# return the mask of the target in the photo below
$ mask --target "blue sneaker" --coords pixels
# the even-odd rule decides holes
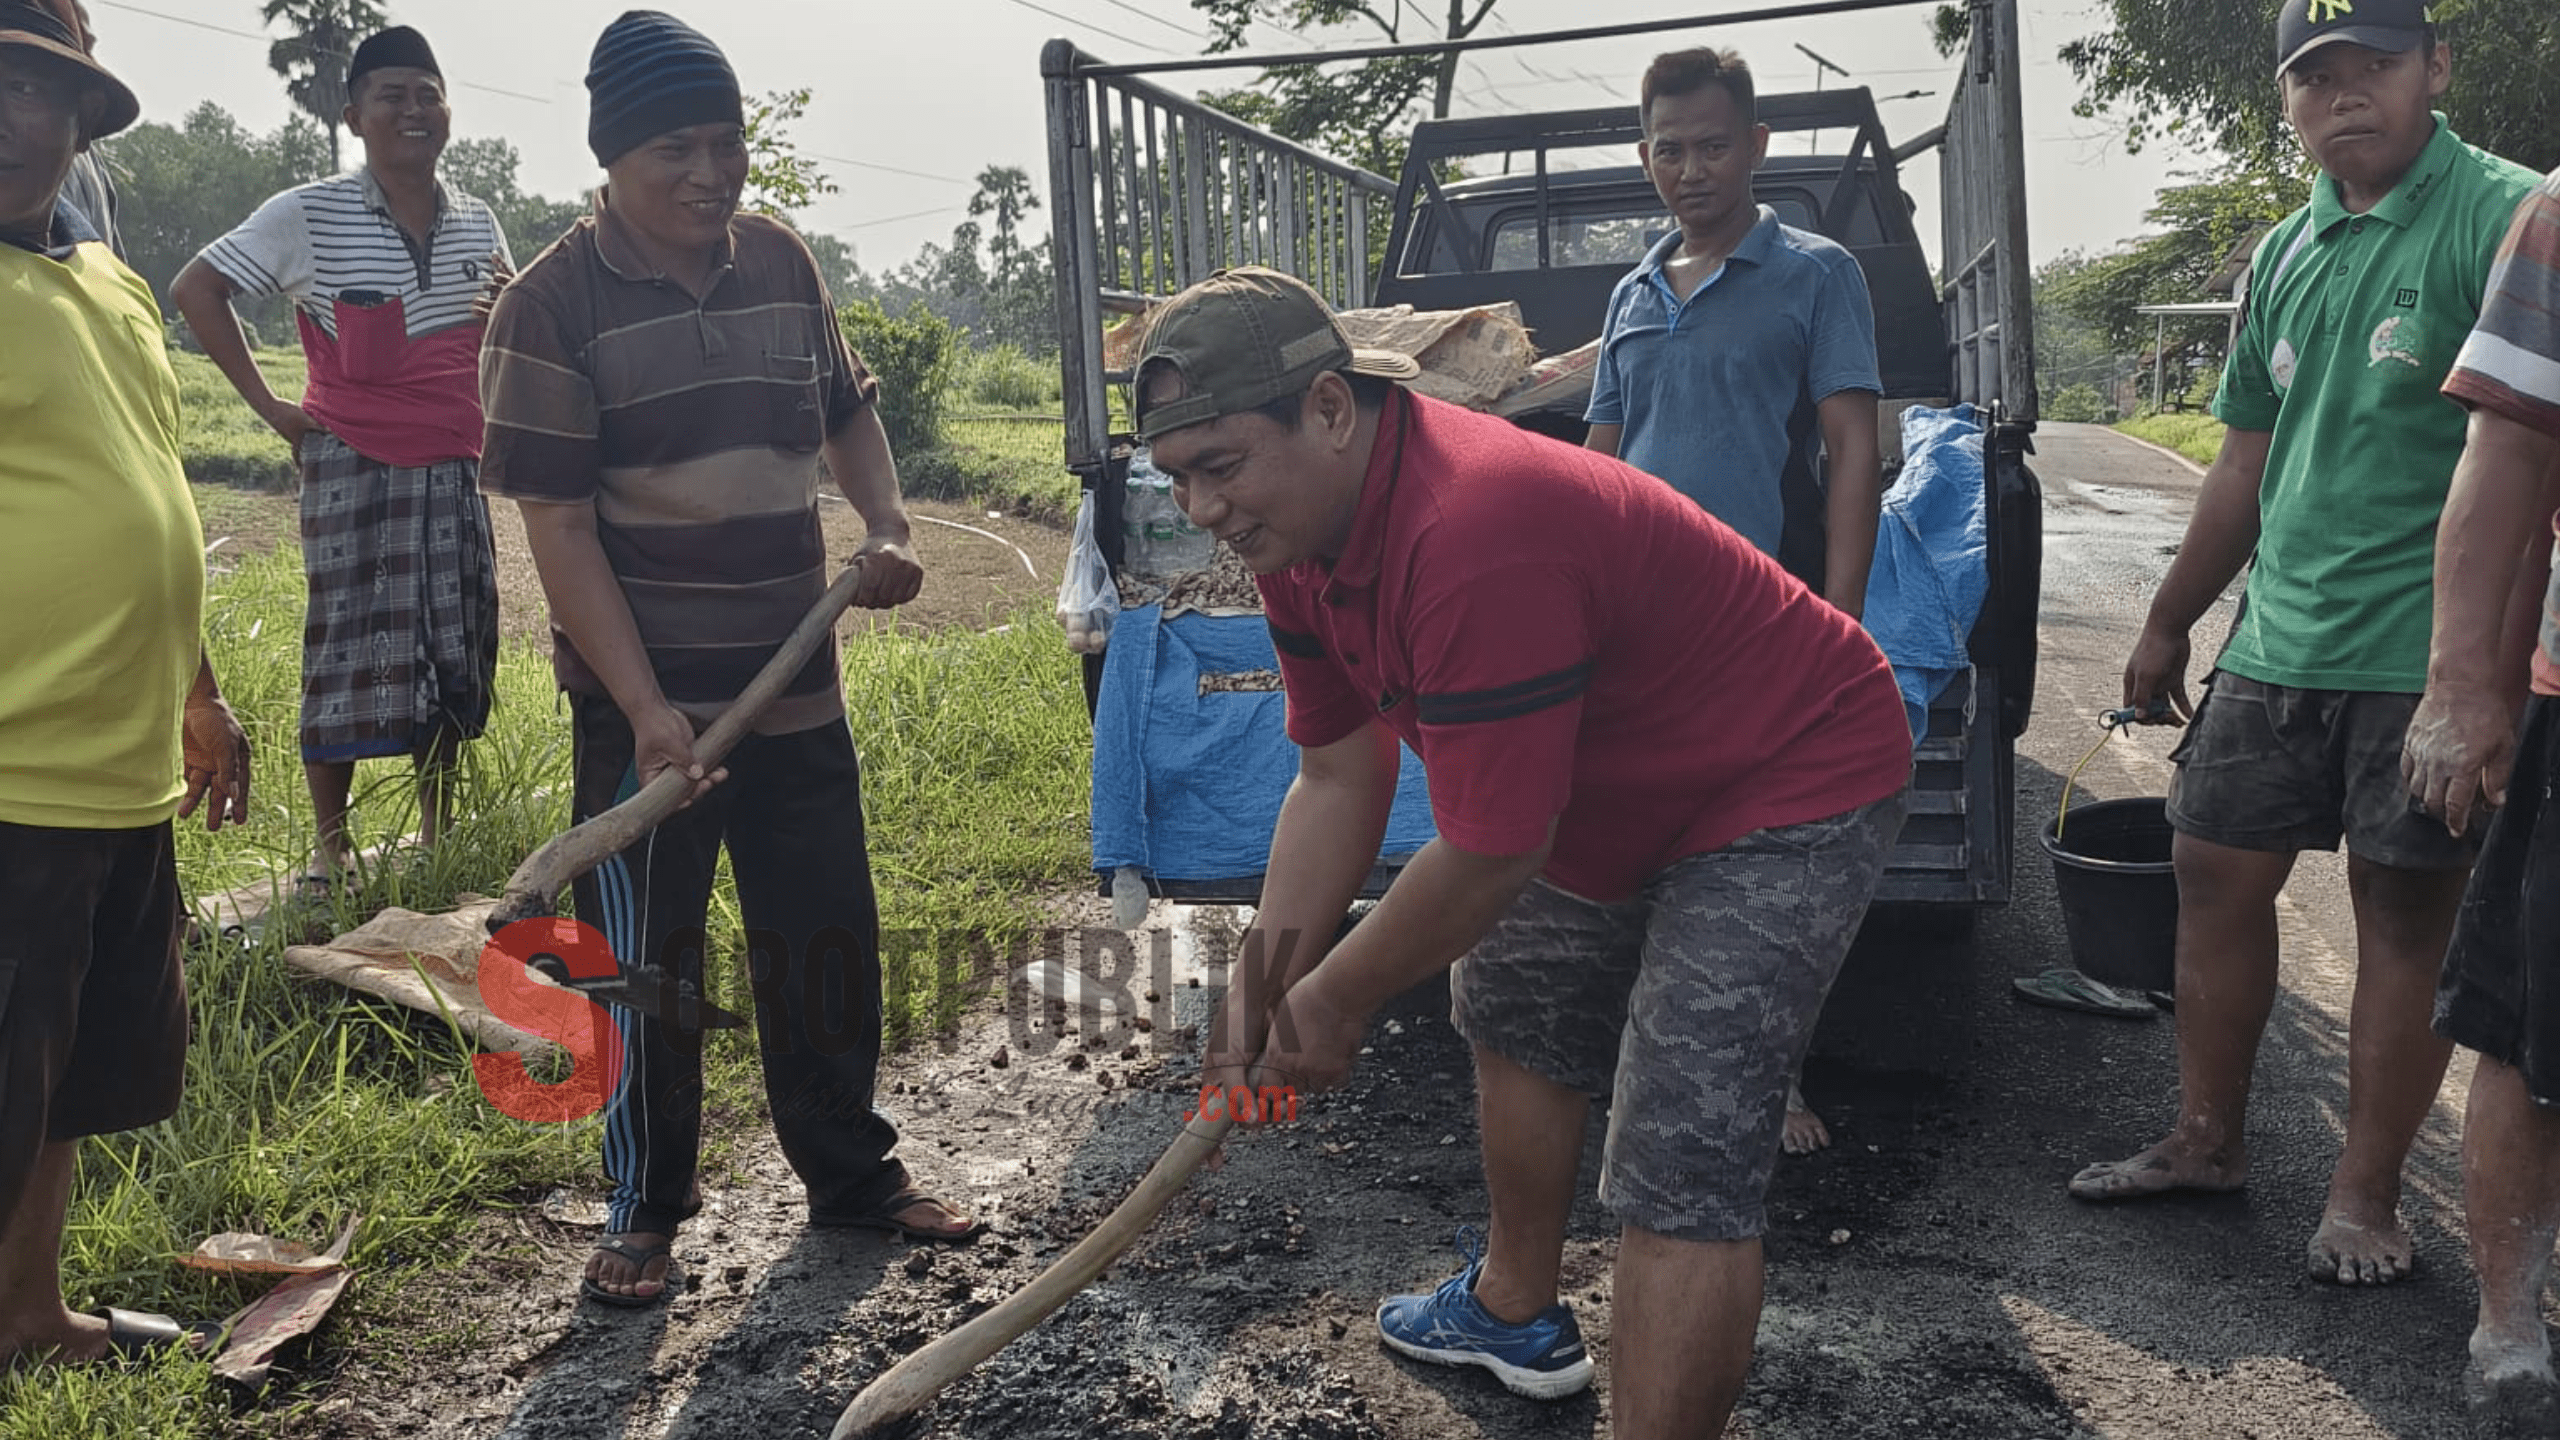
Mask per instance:
[[[1484,1238],[1471,1226],[1461,1229],[1456,1241],[1467,1268],[1431,1293],[1393,1296],[1382,1303],[1376,1317],[1383,1343],[1400,1354],[1430,1363],[1483,1366],[1514,1393],[1539,1399],[1559,1399],[1587,1388],[1594,1369],[1571,1311],[1561,1303],[1549,1307],[1525,1324],[1513,1325],[1495,1318],[1476,1299],[1472,1289],[1483,1267]]]

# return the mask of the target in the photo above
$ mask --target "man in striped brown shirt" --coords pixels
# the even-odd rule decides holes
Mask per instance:
[[[590,144],[609,175],[596,212],[535,261],[498,301],[483,354],[484,490],[518,502],[553,615],[556,675],[574,707],[576,819],[606,810],[673,765],[703,782],[690,808],[576,886],[577,913],[602,931],[622,963],[699,973],[716,859],[727,843],[746,924],[770,1105],[783,1150],[807,1186],[812,1223],[879,1226],[926,1239],[965,1239],[977,1226],[916,1189],[891,1152],[899,1136],[872,1104],[882,1035],[878,925],[861,812],[859,776],[832,642],[789,686],[717,773],[705,774],[691,744],[767,660],[828,583],[816,494],[819,456],[869,528],[859,605],[884,609],[914,598],[922,583],[871,376],[846,344],[807,246],[782,224],[737,210],[748,167],[737,79],[712,42],[666,15],[633,11],[605,30],[592,60]],[[607,1111],[608,1233],[588,1265],[584,1293],[610,1305],[651,1305],[666,1294],[667,1247],[695,1207],[701,1100],[699,1034],[621,1011],[629,1073]]]
[[[2555,1381],[2541,1301],[2560,1228],[2560,804],[2560,587],[2548,525],[2560,525],[2560,200],[2558,170],[2518,210],[2498,257],[2479,319],[2442,390],[2471,411],[2466,445],[2437,536],[2433,632],[2427,691],[2408,731],[2402,767],[2417,803],[2463,834],[2484,811],[2492,813],[2441,976],[2433,1018],[2436,1032],[2478,1054],[2463,1135],[2466,1215],[2480,1298],[2471,1348],[2470,1399],[2515,1434],[2560,1434],[2560,1384]]]

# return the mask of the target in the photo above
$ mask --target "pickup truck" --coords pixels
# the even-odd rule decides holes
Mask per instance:
[[[1410,305],[1419,310],[1458,310],[1505,300],[1517,304],[1542,353],[1557,354],[1597,339],[1609,290],[1672,224],[1633,157],[1641,131],[1633,106],[1427,121],[1416,127],[1401,177],[1392,182],[1236,120],[1144,77],[1169,65],[1113,65],[1057,40],[1044,49],[1067,463],[1090,495],[1106,557],[1118,565],[1131,444],[1110,397],[1132,377],[1105,367],[1103,332],[1114,315],[1132,314],[1229,264],[1267,264],[1304,277],[1339,308]],[[1973,404],[1982,418],[1989,591],[1967,646],[1974,666],[1936,697],[1916,750],[1914,806],[1877,898],[1943,908],[1948,929],[1968,926],[1976,907],[2007,902],[2013,884],[2014,746],[2034,697],[2042,492],[2027,462],[2037,417],[2020,124],[2016,0],[1970,0],[1973,24],[1944,125],[1894,146],[1865,89],[1760,96],[1759,114],[1777,136],[1840,137],[1837,152],[1807,154],[1774,138],[1754,192],[1786,221],[1836,239],[1860,260],[1876,307],[1889,467],[1899,463],[1898,414],[1904,403]],[[1940,264],[1930,265],[1900,168],[1935,150],[1941,177]],[[1260,875],[1148,880],[1153,893],[1205,903],[1255,904]],[[1578,410],[1514,416],[1516,423],[1573,441],[1583,432]],[[1088,660],[1088,699],[1103,703],[1103,663]],[[1790,510],[1819,515],[1819,495],[1790,497]],[[1287,747],[1275,719],[1266,743]],[[1383,866],[1370,893],[1393,879]]]

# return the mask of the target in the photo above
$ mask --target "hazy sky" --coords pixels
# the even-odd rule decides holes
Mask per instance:
[[[1204,27],[1180,0],[666,0],[662,2],[723,46],[750,92],[809,86],[816,96],[797,138],[843,189],[807,212],[806,224],[852,242],[868,269],[901,262],[962,218],[974,174],[991,162],[1023,166],[1045,190],[1044,115],[1036,58],[1044,40],[1064,35],[1111,61],[1200,52]],[[1898,141],[1942,120],[1951,67],[1927,42],[1925,3],[1903,10],[1491,52],[1470,57],[1461,73],[1459,114],[1631,102],[1634,78],[1655,51],[1705,39],[1742,49],[1769,91],[1810,87],[1816,68],[1795,46],[1818,52],[1885,97],[1920,88],[1941,93],[1882,105],[1888,130]],[[595,37],[628,0],[389,0],[391,16],[428,34],[454,93],[456,136],[504,135],[520,149],[527,190],[565,197],[599,178],[584,142],[586,99],[581,81]],[[2127,155],[2110,130],[2071,115],[2075,87],[2055,51],[2096,27],[2097,0],[2023,0],[2031,240],[2039,261],[2070,248],[2100,248],[2137,234],[2154,190],[2199,163],[2190,155]],[[91,0],[101,58],[140,94],[146,120],[172,121],[209,98],[261,133],[284,120],[289,104],[265,60],[256,0]],[[1488,33],[1546,30],[1678,14],[1680,0],[1499,0]],[[1184,91],[1240,82],[1251,70],[1168,77]],[[1929,235],[1935,165],[1911,175]],[[1257,49],[1302,48],[1295,36],[1257,26]],[[1755,0],[1718,0],[1701,8],[1732,13]],[[1328,43],[1368,41],[1344,29]]]

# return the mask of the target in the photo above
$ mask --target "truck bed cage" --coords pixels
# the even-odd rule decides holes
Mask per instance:
[[[1137,310],[1232,265],[1263,264],[1301,276],[1339,309],[1365,305],[1369,287],[1371,205],[1394,194],[1393,182],[1252,127],[1142,78],[1114,76],[1067,40],[1051,41],[1041,59],[1047,94],[1056,293],[1063,360],[1066,463],[1091,489],[1111,452],[1106,385],[1129,377],[1105,373],[1100,330],[1085,302],[1099,293],[1118,310]]]
[[[1950,106],[1941,158],[1942,268],[1951,342],[1956,352],[1954,401],[1981,406],[1995,425],[2033,430],[2040,412],[2033,362],[2033,298],[2026,204],[2017,184],[2024,173],[2024,138],[2017,120],[2020,37],[2015,3],[1971,0],[1971,28],[1964,75]],[[1958,164],[1958,156],[1974,157],[1974,164]]]
[[[1796,3],[1717,15],[1698,15],[1559,30],[1436,41],[1261,55],[1238,52],[1161,61],[1095,65],[1087,73],[1103,77],[1161,74],[1231,68],[1270,68],[1386,58],[1429,57],[1538,44],[1610,38],[1906,7],[1930,0],[1806,0]]]

